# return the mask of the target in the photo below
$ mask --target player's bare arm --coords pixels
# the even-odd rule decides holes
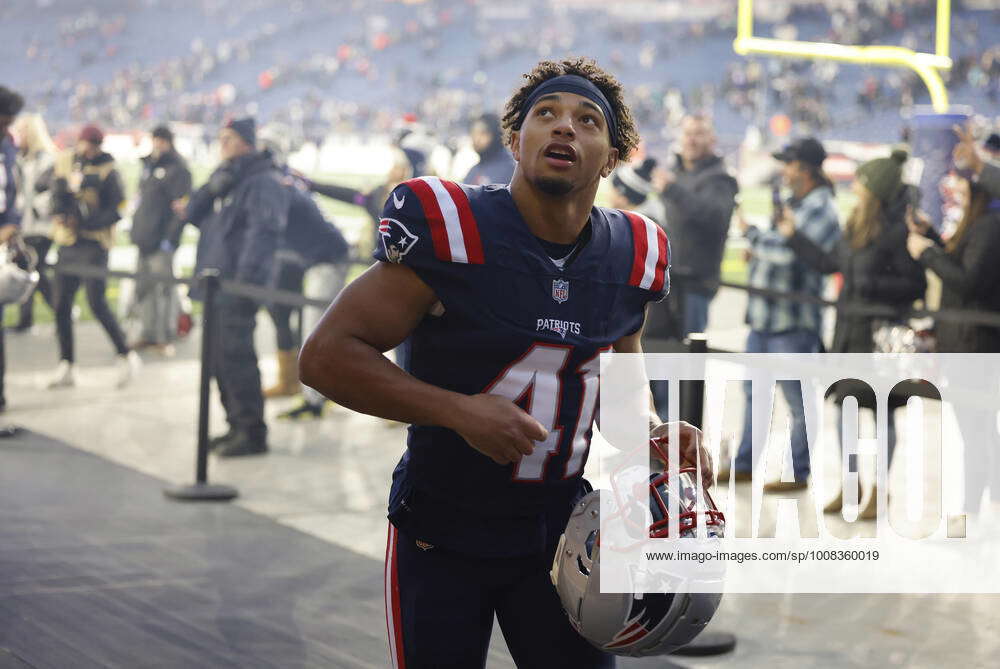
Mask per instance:
[[[470,396],[446,390],[418,380],[385,357],[383,353],[401,344],[438,301],[432,289],[409,268],[403,265],[379,262],[374,265],[344,290],[329,308],[315,330],[306,341],[299,359],[300,375],[303,382],[341,405],[362,413],[418,425],[436,425],[450,428],[464,437],[471,446],[499,464],[511,463],[532,452],[535,440],[545,439],[547,432],[536,420],[504,397],[482,394]]]
[[[697,466],[700,461],[703,482],[706,487],[710,487],[713,481],[714,475],[711,455],[702,442],[702,432],[699,428],[684,421],[679,421],[678,430],[680,441],[678,448],[683,462],[692,466]],[[624,353],[642,353],[641,339],[642,329],[621,338],[614,343],[613,348],[615,352]],[[652,397],[650,395],[650,433],[652,437],[663,438],[669,440],[671,424],[662,422],[654,409]]]

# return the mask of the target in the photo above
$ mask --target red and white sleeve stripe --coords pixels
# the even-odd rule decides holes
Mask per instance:
[[[435,177],[420,177],[403,182],[417,195],[429,226],[436,257],[441,261],[474,264],[484,264],[483,248],[477,225],[466,194],[458,184]]]
[[[628,211],[622,211],[631,224],[634,248],[633,263],[628,284],[655,292],[663,291],[669,261],[668,246],[666,234],[661,227],[643,215]]]

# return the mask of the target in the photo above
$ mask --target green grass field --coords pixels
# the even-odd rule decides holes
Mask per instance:
[[[754,186],[742,190],[740,194],[741,210],[751,220],[768,219],[771,209],[771,193],[767,186]],[[743,247],[739,240],[731,238],[723,257],[721,272],[723,281],[745,285],[747,279],[747,267],[743,257]],[[358,207],[317,196],[317,202],[326,215],[334,220],[353,220],[367,225],[367,213]],[[369,189],[377,185],[378,179],[357,175],[337,175],[320,173],[312,176],[321,182],[326,180],[363,190]],[[130,201],[134,198],[140,169],[139,162],[120,162],[119,169]],[[36,294],[35,323],[47,323],[52,321],[52,313],[40,296]],[[853,195],[846,189],[840,189],[836,197],[842,220],[853,205]],[[205,183],[211,171],[211,166],[195,165],[192,170],[195,185]],[[82,289],[75,300],[81,311],[80,320],[90,320],[92,316]],[[113,307],[117,304],[119,289],[118,280],[111,280],[108,287],[108,301]],[[182,238],[182,246],[188,245],[193,246],[197,243],[197,231],[188,227]],[[13,326],[17,322],[16,309],[9,308],[5,310],[3,321],[6,328]],[[130,244],[127,231],[119,227],[116,237],[116,246],[126,246]],[[353,279],[365,269],[359,265],[352,269],[348,279]],[[604,204],[603,189],[598,195],[598,204]]]

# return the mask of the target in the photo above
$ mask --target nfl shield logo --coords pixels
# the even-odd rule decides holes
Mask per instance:
[[[555,279],[554,278],[552,288],[552,296],[555,301],[562,304],[568,300],[569,288],[569,282],[565,280]]]

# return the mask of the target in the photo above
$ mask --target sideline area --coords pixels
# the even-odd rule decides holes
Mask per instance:
[[[241,496],[230,505],[181,504],[163,498],[163,486],[193,481],[198,378],[197,337],[182,343],[172,359],[150,355],[132,387],[113,390],[113,356],[103,334],[93,322],[78,324],[79,383],[76,388],[57,392],[39,389],[55,358],[53,332],[41,325],[33,335],[7,335],[9,407],[0,424],[15,423],[32,431],[0,442],[0,667],[134,666],[385,667],[382,575],[386,530],[384,511],[391,471],[404,446],[405,430],[334,406],[321,421],[288,424],[273,418],[291,402],[268,403],[271,453],[265,457],[210,462],[209,480],[236,485]],[[970,666],[987,666],[1000,652],[1000,596],[729,595],[711,626],[738,634],[737,652],[717,658],[654,658],[618,661],[621,668],[819,666],[937,666],[955,659],[954,639],[962,639],[961,655]],[[257,331],[265,383],[273,377],[273,330],[263,314]],[[496,627],[488,668],[513,667]],[[216,402],[212,414],[212,434],[224,431],[221,409]],[[864,644],[829,645],[833,639],[866,639]]]

